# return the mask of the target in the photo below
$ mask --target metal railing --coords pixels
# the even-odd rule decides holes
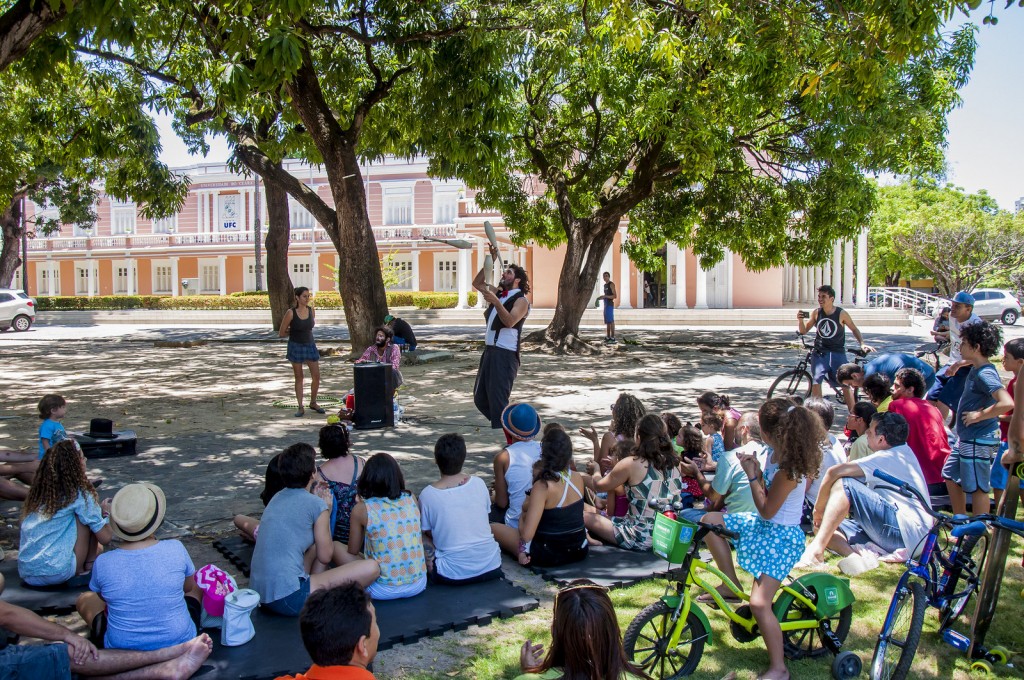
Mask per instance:
[[[938,302],[947,301],[942,297],[905,287],[870,287],[868,291],[869,304],[873,307],[887,307],[907,310],[913,315],[933,316],[938,306]]]

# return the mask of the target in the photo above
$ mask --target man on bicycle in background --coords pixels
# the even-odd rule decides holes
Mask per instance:
[[[830,285],[824,285],[818,288],[818,297],[819,308],[811,312],[808,319],[804,311],[798,311],[798,332],[802,335],[807,333],[812,327],[816,329],[815,349],[812,355],[812,397],[822,397],[821,383],[827,379],[833,389],[842,390],[847,408],[853,410],[853,390],[839,383],[836,374],[840,366],[847,362],[845,328],[849,328],[862,349],[868,353],[874,349],[865,344],[860,332],[846,311],[835,305],[835,291]]]

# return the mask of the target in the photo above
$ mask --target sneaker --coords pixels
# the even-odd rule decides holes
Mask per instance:
[[[838,566],[841,572],[846,575],[852,577],[857,577],[878,566],[877,561],[872,565],[860,554],[854,553],[838,561]]]

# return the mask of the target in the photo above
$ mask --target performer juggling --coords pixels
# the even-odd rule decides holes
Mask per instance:
[[[520,349],[522,328],[530,309],[530,304],[526,296],[531,290],[526,270],[511,262],[505,269],[496,288],[484,280],[489,273],[485,265],[474,278],[473,286],[489,304],[485,313],[486,327],[485,344],[474,388],[474,402],[479,411],[490,420],[492,429],[502,428],[501,415],[509,401],[511,392],[520,364]],[[500,257],[496,245],[490,244],[490,254],[493,261]]]

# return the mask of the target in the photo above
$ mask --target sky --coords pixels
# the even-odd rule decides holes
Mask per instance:
[[[986,189],[1004,209],[1013,210],[1015,201],[1024,197],[1024,99],[1024,10],[1015,6],[1004,10],[1002,0],[996,0],[998,26],[981,25],[987,3],[973,15],[973,21],[979,26],[976,59],[970,82],[960,91],[964,103],[949,116],[947,159],[949,170],[947,180],[971,192]],[[172,168],[204,162],[225,162],[230,152],[223,137],[210,139],[211,151],[206,157],[188,155],[184,145],[173,132],[168,116],[156,116],[163,143],[162,160]],[[965,21],[961,14],[952,25]]]

